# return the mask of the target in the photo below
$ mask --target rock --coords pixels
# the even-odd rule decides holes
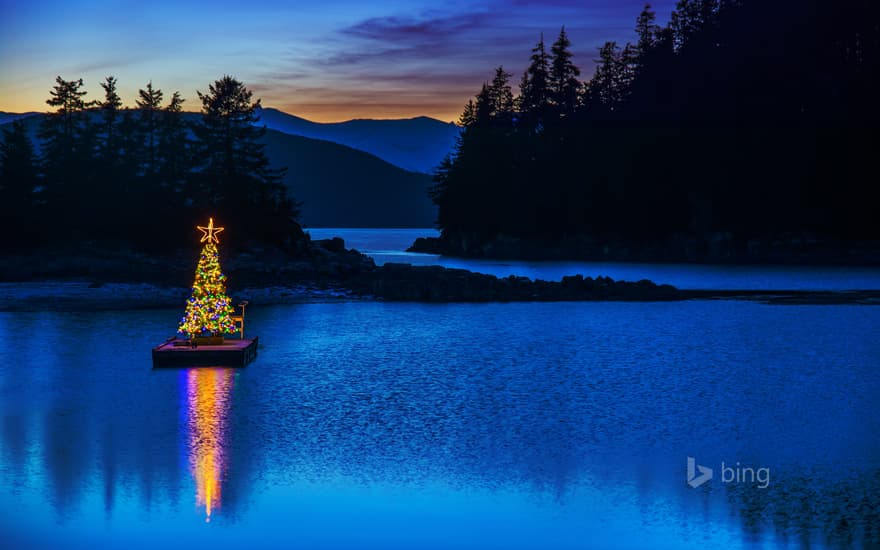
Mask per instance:
[[[356,294],[392,301],[462,302],[515,301],[562,301],[607,300],[647,301],[680,299],[676,289],[667,285],[660,287],[649,281],[634,283],[613,280],[607,277],[600,277],[596,280],[578,275],[565,277],[558,283],[512,276],[500,279],[494,276],[438,266],[413,266],[409,264],[389,263],[371,270],[363,272],[352,278],[347,283]]]
[[[320,240],[312,241],[315,245],[324,249],[328,251],[336,253],[340,253],[345,251],[345,245],[344,240],[340,237],[334,237],[330,239],[324,239]]]
[[[415,241],[407,250],[409,252],[413,252],[435,254],[443,254],[447,253],[442,241],[438,238],[432,237],[418,237]]]

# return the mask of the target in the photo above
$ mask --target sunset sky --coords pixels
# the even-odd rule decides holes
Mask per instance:
[[[379,1],[335,0],[274,1],[270,0],[193,2],[185,0],[155,0],[150,2],[37,0],[0,0],[0,112],[47,111],[46,98],[57,74],[66,79],[83,78],[91,99],[101,97],[100,81],[107,75],[117,76],[124,103],[132,105],[137,90],[150,80],[167,94],[178,89],[186,99],[186,110],[199,110],[195,90],[205,90],[208,83],[227,73],[241,79],[266,105],[317,121],[336,121],[354,118],[396,118],[426,115],[446,121],[457,119],[462,106],[501,63],[518,83],[532,47],[543,31],[549,47],[564,23],[572,41],[575,61],[589,77],[597,49],[605,40],[634,41],[633,26],[644,0],[553,0],[538,2],[522,0]],[[653,2],[660,23],[667,21],[675,0]]]

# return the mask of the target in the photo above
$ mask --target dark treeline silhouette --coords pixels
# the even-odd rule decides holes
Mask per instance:
[[[180,93],[174,92],[165,102],[165,94],[150,83],[138,93],[135,108],[124,108],[117,92],[117,80],[111,76],[101,83],[104,99],[87,101],[82,79],[68,81],[58,77],[47,102],[55,111],[41,118],[36,145],[31,140],[24,121],[18,120],[5,129],[0,152],[0,247],[8,249],[90,242],[105,245],[131,244],[146,250],[170,249],[190,244],[195,233],[193,226],[212,216],[219,222],[235,228],[225,241],[238,245],[250,239],[273,243],[294,250],[304,235],[297,221],[298,204],[289,197],[282,180],[285,171],[271,168],[261,139],[265,129],[255,125],[260,101],[252,101],[252,93],[239,81],[227,75],[211,84],[206,93],[198,92],[202,113],[194,123],[184,120]]]
[[[432,198],[439,207],[442,251],[466,255],[486,253],[486,244],[507,239],[555,242],[625,243],[629,248],[667,248],[674,241],[707,252],[721,242],[725,250],[748,249],[748,243],[797,239],[838,243],[880,239],[880,220],[870,198],[876,172],[880,47],[879,8],[869,0],[841,2],[762,0],[680,0],[667,27],[658,26],[649,4],[637,18],[635,42],[621,46],[611,41],[599,49],[595,74],[581,83],[564,27],[549,51],[541,37],[514,97],[509,74],[500,66],[460,117],[464,128],[455,151],[437,169]]]

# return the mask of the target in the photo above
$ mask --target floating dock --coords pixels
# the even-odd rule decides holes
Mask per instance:
[[[153,367],[244,367],[256,358],[258,345],[258,336],[251,339],[226,339],[222,344],[214,345],[206,345],[200,344],[196,347],[192,347],[189,340],[173,338],[152,349]]]

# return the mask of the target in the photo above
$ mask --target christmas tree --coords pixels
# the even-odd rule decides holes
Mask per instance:
[[[236,328],[231,316],[233,309],[225,289],[226,276],[222,274],[219,261],[219,254],[216,245],[219,241],[217,235],[225,228],[213,226],[213,219],[210,217],[208,227],[196,227],[204,234],[200,241],[205,243],[197,267],[191,296],[187,304],[185,314],[181,321],[178,332],[192,336],[197,335],[219,335],[235,332]]]

